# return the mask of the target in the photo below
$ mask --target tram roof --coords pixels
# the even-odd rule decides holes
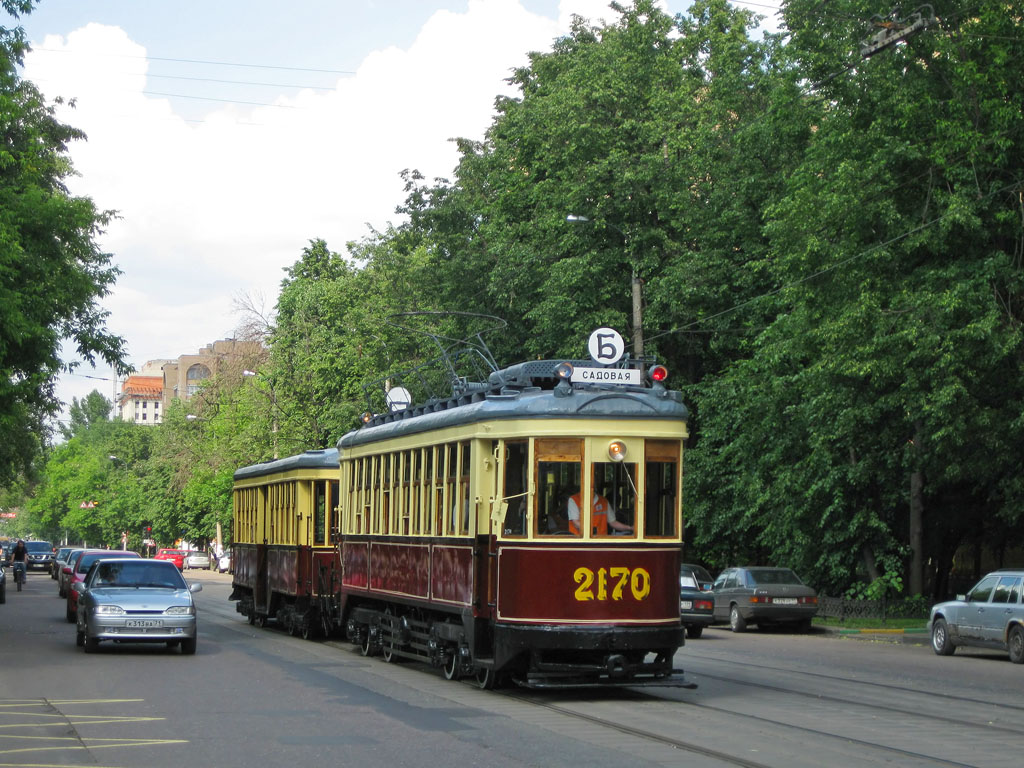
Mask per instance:
[[[236,470],[233,476],[235,480],[255,477],[303,469],[310,470],[337,469],[339,465],[338,451],[335,447],[330,449],[312,450],[300,454],[240,468]]]
[[[684,421],[689,417],[680,392],[657,388],[598,385],[591,386],[567,385],[562,389],[527,386],[514,389],[504,385],[500,390],[470,392],[461,396],[377,416],[367,425],[346,434],[338,441],[338,449],[343,449],[387,439],[457,426],[494,420],[529,419],[651,419]],[[506,384],[511,380],[503,377]]]

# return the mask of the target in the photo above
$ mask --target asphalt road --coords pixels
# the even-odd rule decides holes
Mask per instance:
[[[1024,739],[1021,696],[1024,668],[995,653],[959,651],[951,658],[937,658],[926,644],[879,642],[830,636],[751,632],[739,636],[714,627],[680,651],[676,659],[699,688],[573,692],[483,692],[470,685],[445,681],[439,672],[418,664],[386,664],[380,659],[364,659],[343,641],[311,642],[248,625],[228,600],[230,575],[186,571],[186,579],[202,581],[199,647],[192,658],[159,646],[103,646],[88,657],[76,646],[53,580],[34,572],[24,592],[8,591],[7,603],[0,606],[0,766],[105,766],[158,768],[196,764],[222,768],[258,765],[409,766],[439,763],[462,766],[628,766],[647,765],[724,766],[931,765],[1016,766]]]

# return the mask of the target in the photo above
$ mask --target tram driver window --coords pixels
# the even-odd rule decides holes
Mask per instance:
[[[633,533],[636,517],[636,496],[635,489],[636,463],[594,462],[592,485],[594,496],[590,510],[591,535],[595,536],[628,535]],[[574,503],[579,504],[579,493],[573,497]],[[577,507],[576,517],[578,521],[580,511]],[[574,525],[570,521],[570,529]]]

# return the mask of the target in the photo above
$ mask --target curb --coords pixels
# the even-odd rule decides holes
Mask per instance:
[[[829,634],[839,637],[848,637],[854,639],[874,640],[898,643],[910,643],[926,641],[929,636],[929,630],[925,628],[909,628],[893,629],[883,628],[845,629],[834,627],[816,627]]]

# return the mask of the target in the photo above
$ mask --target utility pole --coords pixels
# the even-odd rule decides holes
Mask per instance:
[[[644,353],[642,294],[642,281],[639,276],[635,263],[629,257],[629,239],[625,232],[617,226],[609,222],[605,221],[603,225],[613,230],[621,237],[623,248],[626,254],[631,271],[632,336],[634,357],[642,360]],[[567,222],[594,223],[588,216],[570,214],[565,217]]]

